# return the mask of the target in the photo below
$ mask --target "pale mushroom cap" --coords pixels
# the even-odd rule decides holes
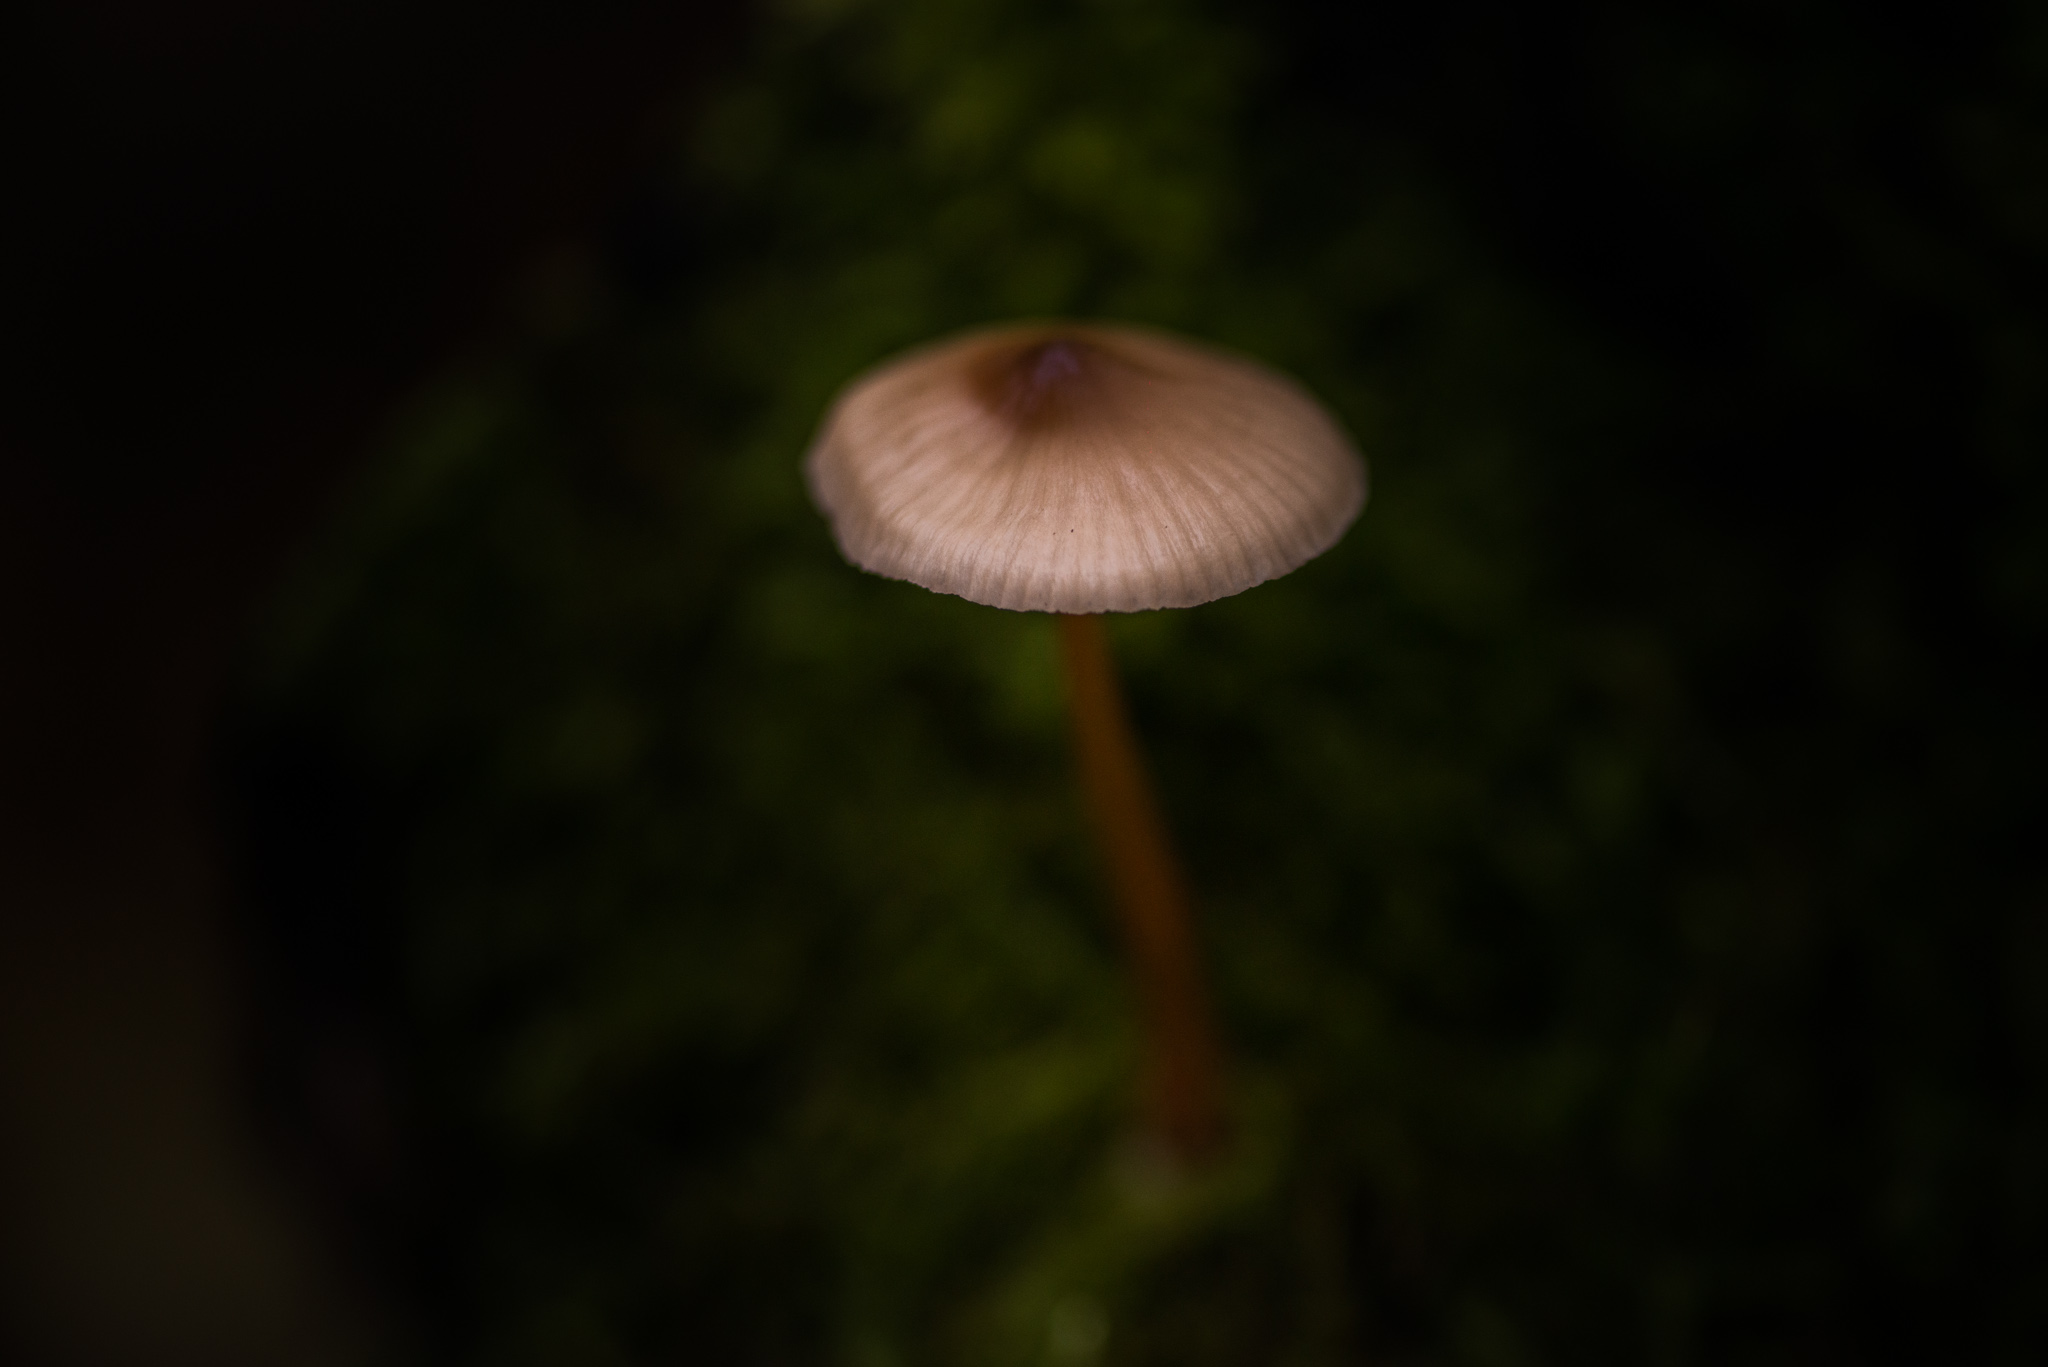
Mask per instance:
[[[975,331],[913,351],[856,379],[836,399],[805,461],[808,484],[847,559],[866,570],[1001,608],[1077,614],[1190,606],[1233,594],[1290,571],[1334,545],[1362,509],[1367,490],[1365,465],[1330,416],[1297,384],[1251,361],[1147,329],[1045,322]]]

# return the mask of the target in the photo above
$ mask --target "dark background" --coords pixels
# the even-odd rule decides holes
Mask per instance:
[[[1439,956],[1422,969],[1374,940],[1346,992],[1379,983],[1415,1034],[1472,1077],[1561,1020],[1616,1059],[1662,1024],[1648,997],[1702,1003],[1712,1042],[1677,1082],[1615,1084],[1611,1111],[1512,1157],[1462,1153],[1455,1107],[1408,1104],[1420,1166],[1501,1189],[1461,1200],[1320,1150],[1290,1192],[1341,1211],[1328,1293],[1352,1317],[1321,1336],[1247,1312],[1218,1342],[1311,1342],[1344,1360],[2034,1361],[2044,1335],[2042,629],[2048,624],[2048,17],[2037,6],[1215,7],[1258,50],[1232,122],[1242,207],[1228,252],[1349,289],[1339,250],[1376,204],[1408,203],[1427,243],[1386,269],[1421,280],[1310,324],[1077,284],[1060,308],[1157,317],[1295,365],[1363,433],[1398,537],[1434,452],[1459,449],[1458,413],[1489,413],[1520,444],[1468,520],[1530,547],[1507,572],[1527,593],[1491,618],[1421,593],[1363,613],[1363,640],[1445,640],[1442,668],[1536,676],[1517,634],[1645,640],[1640,676],[1557,707],[1624,715],[1619,743],[1651,790],[1596,871],[1516,883],[1517,852],[1444,905]],[[564,508],[643,496],[628,435],[667,318],[712,313],[725,275],[780,276],[815,312],[884,311],[804,265],[874,227],[879,211],[803,168],[883,164],[896,135],[847,39],[783,38],[723,6],[86,6],[33,13],[10,44],[4,463],[0,465],[0,1214],[12,1355],[35,1362],[268,1362],[373,1351],[514,1357],[517,1289],[569,1275],[474,1270],[507,1228],[640,1247],[606,1219],[527,1218],[619,1193],[562,1192],[577,1162],[649,1165],[690,1121],[606,1114],[538,1167],[497,1153],[498,1133],[453,1081],[549,982],[495,983],[487,1011],[400,968],[444,889],[402,853],[526,800],[488,764],[447,753],[517,746],[522,705],[382,657],[403,613],[367,608],[286,702],[246,700],[247,642],[297,558],[403,408],[467,357],[502,366],[561,433]],[[1275,679],[1386,702],[1369,644],[1333,663],[1303,624],[1389,576],[1365,562],[1248,617],[1204,616],[1147,657],[1132,646],[1137,700],[1173,801],[1226,905],[1238,822],[1216,770],[1270,782],[1259,748],[1278,734],[1215,703],[1233,648],[1266,641]],[[828,1297],[781,1289],[783,1270],[732,1273],[725,1304],[686,1287],[663,1319],[660,1276],[726,1287],[680,1254],[592,1255],[627,1361],[708,1344],[735,1361],[827,1353]],[[705,101],[737,80],[785,109],[770,169],[680,177],[673,168]],[[1578,752],[1557,758],[1502,721],[1445,762],[1515,789],[1511,810],[1568,815]],[[756,378],[710,385],[676,424],[685,465],[714,466],[745,420],[730,414],[802,407]],[[444,563],[495,565],[459,511],[376,551],[400,603]],[[484,739],[450,724],[365,760],[348,722],[447,690]],[[1640,1340],[1586,1325],[1627,1300],[1630,1263],[1677,1267]],[[1248,1286],[1226,1256],[1118,1301],[1114,1322],[1171,1318],[1173,1286]],[[1377,927],[1402,903],[1392,881],[1309,867]],[[1244,1049],[1264,1060],[1325,1058],[1241,1004]],[[907,313],[943,324],[1001,312],[999,284]],[[740,1086],[689,1051],[651,1070],[667,1087]],[[825,390],[898,338],[879,322],[840,352]],[[1677,1131],[1633,1179],[1628,1113]],[[831,1239],[762,1234],[761,1267],[789,1247],[830,1267]],[[511,651],[534,612],[474,630],[475,654]],[[742,658],[749,638],[705,627],[684,659]],[[1067,6],[1006,31],[1088,38]],[[1045,764],[1044,745],[965,762],[971,772]],[[1442,845],[1458,867],[1485,865],[1492,835]],[[1111,1337],[1112,1351],[1171,1359],[1172,1340]],[[1371,836],[1374,867],[1404,867],[1400,834]],[[707,494],[698,523],[757,535]],[[966,60],[987,36],[934,25]]]
[[[7,22],[4,423],[0,428],[0,576],[7,645],[0,652],[0,986],[4,1104],[5,1356],[12,1362],[269,1362],[318,1359],[338,1311],[335,1266],[262,1144],[248,1107],[249,959],[223,920],[234,875],[224,867],[209,748],[234,653],[265,595],[394,405],[451,356],[502,325],[509,290],[538,257],[603,225],[663,114],[687,100],[738,30],[733,6],[197,3],[163,6],[111,2],[18,9]]]

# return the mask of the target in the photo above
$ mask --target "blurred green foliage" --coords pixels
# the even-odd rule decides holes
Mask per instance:
[[[1605,21],[1602,138],[1692,197],[1731,274],[1672,286],[1676,300],[1603,297],[1489,188],[1512,182],[1465,133],[1511,120],[1487,76],[1439,71],[1416,124],[1343,103],[1301,13],[1220,11],[1180,0],[807,0],[761,22],[751,57],[680,140],[665,187],[692,234],[682,267],[655,285],[609,258],[568,258],[534,290],[531,323],[422,400],[331,542],[306,568],[252,666],[243,748],[257,756],[312,752],[378,816],[357,846],[312,857],[376,870],[359,881],[364,906],[390,908],[393,1036],[402,1043],[418,1184],[405,1195],[450,1267],[435,1305],[455,1361],[602,1364],[665,1360],[844,1364],[1859,1361],[1897,1342],[1937,1344],[2002,1363],[2048,1350],[2047,929],[2032,715],[2045,609],[2042,313],[2043,32],[1979,87],[1918,104],[1854,26],[1803,10],[1784,19],[1772,62],[1742,55],[1743,27],[1678,12]],[[840,562],[802,490],[798,460],[837,387],[891,351],[963,325],[1030,314],[1138,319],[1237,347],[1299,375],[1357,434],[1375,476],[1360,526],[1334,552],[1286,579],[1186,612],[1112,624],[1144,736],[1199,893],[1238,1126],[1213,1172],[1175,1178],[1132,1144],[1132,1010],[1072,782],[1050,624],[861,575]],[[1920,119],[1941,194],[1858,174],[1857,137]],[[1741,337],[1684,333],[1686,287],[1744,301]],[[1868,432],[1947,433],[1909,462]],[[1924,337],[1959,338],[1930,371],[1913,368]]]

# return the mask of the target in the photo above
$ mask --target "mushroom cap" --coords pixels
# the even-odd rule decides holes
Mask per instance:
[[[846,559],[865,570],[1000,608],[1078,614],[1190,606],[1236,593],[1292,570],[1334,545],[1358,514],[1368,493],[1365,464],[1328,414],[1296,383],[1248,359],[1148,329],[1054,321],[972,331],[911,351],[855,379],[837,396],[805,461],[808,484]]]

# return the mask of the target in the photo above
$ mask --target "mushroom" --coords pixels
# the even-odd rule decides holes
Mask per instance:
[[[1179,1161],[1195,1163],[1215,1150],[1224,1135],[1219,1068],[1190,921],[1188,894],[1129,723],[1099,614],[1191,606],[1234,594],[1294,569],[1334,545],[1360,512],[1368,490],[1364,462],[1323,408],[1295,383],[1251,361],[1149,329],[1051,321],[977,330],[916,349],[853,380],[834,401],[804,462],[808,484],[844,556],[857,567],[995,607],[1057,614],[1080,770],[1096,818],[1138,987],[1146,1042],[1144,1105],[1147,1129]]]

